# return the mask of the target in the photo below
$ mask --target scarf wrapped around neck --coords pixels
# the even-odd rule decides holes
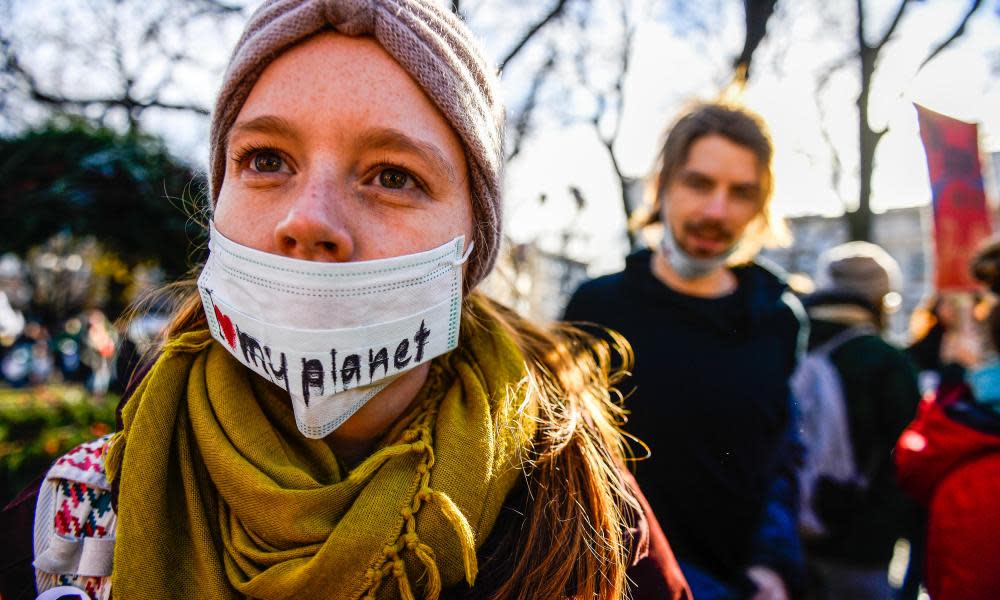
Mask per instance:
[[[506,497],[523,472],[518,468],[533,435],[535,405],[525,401],[525,361],[510,336],[496,323],[478,314],[464,322],[458,349],[433,361],[428,379],[409,411],[386,435],[378,449],[346,474],[325,441],[307,439],[298,432],[286,394],[241,366],[203,330],[172,339],[122,412],[123,426],[107,454],[109,478],[120,479],[117,534],[112,581],[115,597],[151,599],[169,597],[242,598],[437,598],[442,589],[476,578],[476,550],[489,534]]]

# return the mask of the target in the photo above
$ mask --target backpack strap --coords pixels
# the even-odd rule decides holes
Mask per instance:
[[[810,354],[829,356],[837,349],[851,340],[869,335],[878,335],[878,331],[872,325],[864,324],[847,328],[839,332],[823,343],[812,350]]]
[[[869,335],[878,336],[879,332],[873,325],[866,323],[844,329],[813,350],[811,353],[829,358],[832,353],[851,340]],[[870,483],[884,463],[884,457],[876,452],[862,467],[859,466],[855,483],[863,490],[867,490]],[[859,459],[855,455],[855,460]]]
[[[92,441],[82,444],[57,460],[50,469],[39,491],[35,514],[34,535],[34,563],[37,589],[41,594],[62,586],[71,586],[83,591],[92,599],[103,600],[110,597],[114,547],[117,518],[111,506],[111,489],[104,472],[104,456],[111,436],[107,435]]]

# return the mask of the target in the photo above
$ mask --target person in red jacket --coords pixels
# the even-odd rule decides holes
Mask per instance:
[[[980,360],[965,373],[955,365],[950,374],[946,372],[936,394],[922,402],[917,417],[899,439],[895,450],[901,487],[928,508],[926,585],[933,600],[993,600],[1000,597],[1000,547],[996,542],[1000,527],[1000,363],[995,357],[1000,344],[1000,305],[994,305],[986,322],[991,349],[989,361]],[[1000,241],[985,249],[973,263],[973,273],[996,294],[1000,293],[1000,245]]]

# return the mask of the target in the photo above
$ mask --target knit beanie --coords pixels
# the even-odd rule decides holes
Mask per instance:
[[[497,95],[498,84],[495,72],[487,64],[477,42],[462,21],[430,0],[268,0],[251,16],[230,60],[212,117],[209,176],[212,202],[217,200],[224,178],[228,135],[253,86],[267,66],[286,50],[325,29],[352,36],[370,35],[413,79],[437,107],[461,140],[469,167],[473,214],[473,249],[466,275],[467,290],[487,276],[495,263],[500,241],[503,126],[504,112]]]
[[[848,295],[858,297],[880,311],[885,308],[883,302],[886,295],[899,289],[902,277],[898,264],[883,248],[868,242],[856,241],[843,244],[829,249],[821,254],[818,260],[816,275],[816,288],[817,294],[827,293]]]

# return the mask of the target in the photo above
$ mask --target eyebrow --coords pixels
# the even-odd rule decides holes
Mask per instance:
[[[254,133],[275,135],[290,138],[296,141],[299,140],[298,130],[289,121],[279,116],[265,115],[243,122],[236,123],[231,130],[229,136],[228,141],[230,141],[239,134],[245,134]]]
[[[715,177],[691,168],[685,168],[679,173],[679,177],[689,180],[700,180],[715,181]],[[759,182],[754,182],[747,181],[743,182],[733,182],[730,187],[736,190],[758,193],[761,187]]]
[[[759,184],[753,183],[737,183],[732,185],[732,189],[736,190],[754,194],[760,193],[761,187]]]
[[[363,132],[356,138],[356,142],[359,146],[369,148],[413,153],[445,175],[451,183],[457,182],[459,178],[452,163],[438,147],[430,143],[415,139],[403,132],[393,128],[373,128]]]

